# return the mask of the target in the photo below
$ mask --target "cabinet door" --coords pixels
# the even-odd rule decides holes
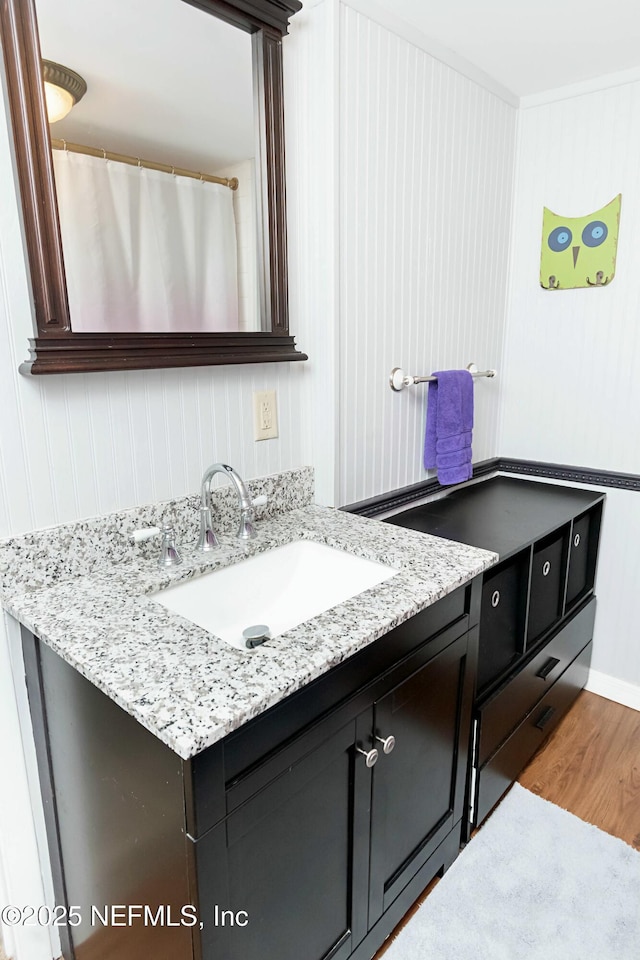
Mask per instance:
[[[373,925],[425,862],[462,816],[468,746],[473,673],[468,667],[468,639],[466,635],[450,645],[375,703],[374,732],[380,756],[374,769],[372,803],[371,873],[369,925]],[[395,737],[395,745],[390,753],[384,754],[382,739]]]
[[[348,723],[320,746],[305,754],[304,737],[300,744],[300,758],[195,843],[200,919],[204,926],[202,933],[203,960],[262,960],[266,957],[282,960],[344,960],[366,933],[368,876],[369,814],[371,770],[356,749],[371,735],[371,710]]]

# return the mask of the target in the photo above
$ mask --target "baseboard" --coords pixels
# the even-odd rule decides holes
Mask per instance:
[[[640,686],[619,679],[591,669],[589,673],[585,689],[593,693],[631,708],[640,711]]]

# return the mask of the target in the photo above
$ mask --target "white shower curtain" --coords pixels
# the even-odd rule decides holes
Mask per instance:
[[[234,331],[238,329],[237,249],[232,190],[225,186],[56,149],[54,163],[72,327],[74,332],[191,332]]]

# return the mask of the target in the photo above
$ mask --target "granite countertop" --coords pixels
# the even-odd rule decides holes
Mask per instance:
[[[0,552],[0,570],[4,575],[0,596],[4,608],[183,759],[190,758],[333,667],[496,562],[497,554],[331,509],[308,504],[260,519],[257,539],[242,545],[231,530],[220,535],[221,549],[206,556],[183,546],[183,563],[180,567],[158,570],[154,556],[134,554],[108,565],[95,563],[88,574],[78,570],[56,582],[31,583],[7,570],[7,555],[15,556],[15,541]],[[249,652],[241,651],[158,604],[152,595],[162,588],[236,562],[247,556],[299,539],[320,542],[397,568],[397,575]]]

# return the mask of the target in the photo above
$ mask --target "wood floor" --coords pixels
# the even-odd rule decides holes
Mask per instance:
[[[583,691],[567,714],[518,779],[520,784],[539,796],[558,805],[584,820],[621,839],[640,850],[640,712]],[[379,960],[395,937],[436,885],[435,879],[407,914],[374,958]]]
[[[551,737],[518,778],[522,786],[640,850],[640,712],[589,693],[583,692]]]

